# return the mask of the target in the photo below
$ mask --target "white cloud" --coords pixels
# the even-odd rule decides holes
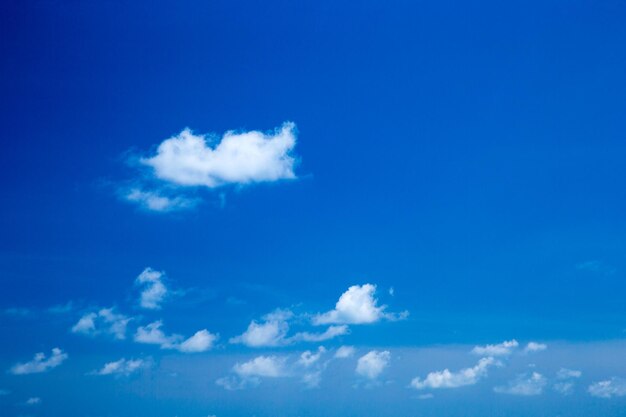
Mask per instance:
[[[499,344],[480,346],[476,346],[472,349],[471,353],[482,356],[507,356],[511,354],[513,350],[519,346],[519,343],[514,339],[509,341],[505,341]]]
[[[340,346],[335,353],[334,358],[343,359],[348,358],[353,356],[355,352],[355,348],[351,346]]]
[[[183,196],[170,196],[164,195],[161,191],[153,190],[144,190],[135,186],[134,188],[126,189],[121,192],[121,197],[126,200],[137,204],[142,208],[146,210],[158,212],[169,212],[194,208],[198,203],[198,199],[193,199]]]
[[[31,406],[33,405],[37,405],[41,403],[41,398],[37,397],[31,397],[26,400],[25,404]]]
[[[76,324],[72,327],[71,331],[74,333],[78,333],[93,336],[101,334],[110,334],[115,338],[120,340],[125,339],[127,324],[131,319],[121,314],[116,313],[113,308],[104,308],[96,312],[88,313],[82,316]]]
[[[244,333],[229,340],[230,343],[240,343],[250,347],[270,347],[281,346],[297,342],[319,342],[331,339],[346,334],[350,331],[346,325],[335,326],[331,326],[325,331],[321,333],[300,332],[288,338],[288,333],[290,328],[288,320],[292,319],[295,315],[290,310],[282,309],[278,309],[273,312],[265,315],[260,322],[253,320]]]
[[[562,380],[564,379],[575,378],[579,378],[582,376],[582,372],[578,370],[574,370],[565,368],[561,368],[557,373],[557,378]]]
[[[554,390],[558,392],[563,395],[569,395],[572,393],[574,385],[572,382],[558,382],[553,385]]]
[[[626,396],[626,381],[625,379],[613,377],[613,378],[607,380],[596,382],[592,384],[588,387],[588,391],[591,395],[596,397],[608,399],[614,397],[621,397]]]
[[[426,400],[434,398],[434,395],[431,393],[427,393],[423,394],[419,394],[417,398],[421,400]]]
[[[47,359],[45,354],[40,352],[35,355],[32,361],[24,363],[19,363],[15,365],[10,369],[10,373],[17,375],[21,375],[38,373],[42,373],[59,366],[68,358],[68,354],[57,348],[53,348],[51,354]]]
[[[305,373],[302,378],[302,383],[308,388],[315,388],[319,387],[321,380],[321,371],[317,370],[317,371]]]
[[[125,358],[119,359],[121,360],[106,363],[100,370],[92,372],[95,375],[129,375],[147,367],[149,363],[141,359],[132,359],[126,360]]]
[[[213,137],[194,133],[187,128],[179,134],[162,142],[157,148],[156,155],[140,159],[141,163],[152,168],[156,177],[161,180],[181,186],[201,186],[212,188],[230,184],[246,184],[297,178],[293,170],[295,161],[292,152],[296,144],[295,123],[287,122],[272,133],[267,134],[257,131],[253,131],[237,133],[233,131],[226,132],[218,143],[211,147],[211,142],[215,142]]]
[[[297,363],[307,368],[317,362],[326,351],[326,349],[322,346],[320,346],[317,351],[317,353],[313,353],[313,352],[308,350],[302,353]]]
[[[547,345],[545,344],[530,341],[524,349],[524,353],[529,353],[543,351],[547,349]]]
[[[405,318],[409,312],[404,312],[399,314],[385,313],[386,305],[378,306],[378,300],[375,298],[376,286],[371,284],[365,284],[361,286],[357,285],[349,287],[347,291],[342,294],[336,304],[334,309],[325,313],[314,316],[312,321],[314,325],[331,324],[362,324],[373,323],[384,319],[388,319],[392,320]]]
[[[218,335],[211,333],[204,329],[197,332],[192,336],[181,343],[177,348],[179,351],[187,353],[198,352],[203,352],[211,349],[218,338]]]
[[[451,372],[448,368],[442,371],[430,372],[423,380],[418,377],[414,378],[411,382],[412,387],[419,390],[424,389],[456,388],[469,385],[474,385],[481,379],[487,376],[488,367],[499,364],[492,356],[480,359],[474,367],[464,368],[457,372]]]
[[[243,363],[236,363],[233,368],[233,370],[240,378],[267,377],[273,378],[286,376],[287,373],[285,365],[286,359],[281,357],[273,356],[259,356],[251,360]]]
[[[185,340],[182,336],[177,334],[167,335],[161,330],[162,324],[160,320],[151,323],[145,326],[140,326],[135,333],[134,340],[139,343],[159,345],[161,349],[176,350],[185,353],[203,352],[212,348],[214,343],[218,338],[218,334],[213,334],[204,329],[197,332],[192,336]]]
[[[287,340],[292,341],[318,342],[328,340],[339,336],[348,334],[349,330],[348,326],[344,325],[328,326],[327,330],[322,333],[318,333],[302,332],[297,333],[292,337]]]
[[[499,393],[524,396],[532,396],[541,394],[547,382],[544,376],[537,372],[533,372],[532,374],[521,374],[515,379],[511,381],[505,386],[499,386],[494,388],[494,392]]]
[[[362,356],[358,360],[356,370],[357,374],[369,379],[376,379],[385,369],[388,366],[391,356],[389,351],[379,351],[373,350]]]
[[[140,306],[146,309],[157,310],[161,308],[161,304],[168,294],[168,290],[163,282],[164,272],[156,271],[148,267],[143,270],[136,280],[136,284],[142,287],[142,290],[140,296]]]

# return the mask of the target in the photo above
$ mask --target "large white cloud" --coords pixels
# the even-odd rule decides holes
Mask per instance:
[[[151,323],[145,326],[139,326],[135,333],[134,340],[139,343],[159,345],[161,349],[176,350],[186,353],[190,353],[203,352],[211,349],[219,336],[211,333],[207,330],[203,329],[197,332],[192,336],[187,339],[180,335],[176,334],[167,335],[161,330],[162,324],[160,320]]]
[[[375,297],[376,290],[376,286],[371,284],[350,286],[340,297],[336,304],[334,309],[322,314],[315,315],[312,320],[313,324],[319,325],[326,324],[362,324],[373,323],[383,319],[398,319],[406,317],[408,313],[406,312],[400,314],[386,313],[386,305],[378,305],[378,301]]]
[[[108,334],[119,340],[125,339],[127,325],[131,318],[115,312],[114,308],[103,308],[96,312],[91,312],[83,315],[75,325],[71,329],[72,332],[92,336],[103,334]]]
[[[509,341],[505,341],[499,344],[490,344],[483,346],[476,346],[472,349],[472,353],[477,355],[484,356],[507,356],[511,354],[519,345],[518,341],[514,339]]]
[[[547,383],[546,378],[541,374],[537,372],[533,372],[532,374],[522,374],[517,376],[514,380],[510,381],[507,385],[495,387],[494,390],[497,393],[525,396],[532,396],[541,394]]]
[[[414,388],[419,390],[424,389],[456,388],[469,385],[474,385],[481,379],[487,375],[488,368],[499,363],[492,357],[481,358],[475,366],[468,368],[464,368],[457,372],[451,372],[448,368],[441,371],[431,372],[423,379],[417,377],[412,380],[411,385]]]
[[[162,142],[157,148],[156,155],[141,159],[141,163],[152,168],[157,178],[180,186],[201,186],[213,188],[229,184],[246,184],[295,178],[294,167],[295,159],[292,153],[296,143],[295,123],[287,122],[271,133],[265,134],[258,131],[239,132],[229,131],[216,144],[215,137],[195,133],[186,128],[179,134]]]
[[[93,372],[94,375],[125,375],[127,376],[140,370],[148,367],[149,362],[142,359],[131,359],[127,360],[124,358],[116,361],[106,363],[101,369]]]
[[[359,375],[372,380],[377,378],[387,367],[390,361],[391,356],[389,351],[379,351],[373,350],[360,357],[357,362],[356,373]]]
[[[588,387],[588,391],[591,395],[596,397],[608,399],[614,397],[621,397],[626,396],[626,379],[618,378],[614,377],[607,380],[596,382],[592,384]]]
[[[136,279],[135,283],[143,288],[140,295],[140,305],[142,308],[154,310],[160,309],[162,303],[168,294],[168,290],[163,281],[164,273],[148,267],[144,269],[140,275]]]
[[[36,354],[31,361],[24,363],[18,363],[11,367],[10,372],[15,375],[21,375],[39,373],[43,373],[60,365],[68,358],[68,354],[57,348],[53,348],[50,356],[48,357],[42,352]]]

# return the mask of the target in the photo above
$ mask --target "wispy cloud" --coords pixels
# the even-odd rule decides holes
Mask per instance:
[[[499,344],[490,344],[483,346],[476,346],[472,349],[471,353],[481,356],[509,356],[519,345],[518,341],[514,339],[509,341],[505,341]]]
[[[595,397],[604,398],[608,399],[614,397],[621,397],[626,396],[626,379],[614,377],[609,379],[593,383],[588,387],[589,394]]]
[[[539,395],[543,392],[543,388],[546,386],[547,382],[546,378],[541,374],[537,372],[533,372],[532,374],[519,374],[514,380],[510,381],[507,385],[495,387],[493,392],[505,394],[525,396],[532,396]]]
[[[48,357],[42,352],[36,354],[31,361],[24,363],[17,363],[8,371],[15,375],[22,375],[40,373],[48,371],[59,366],[68,358],[68,354],[57,348],[53,348],[49,357]]]
[[[71,328],[71,332],[91,336],[103,334],[108,334],[119,340],[125,339],[127,326],[131,318],[116,312],[114,308],[103,308],[96,312],[91,312],[83,315],[75,325]]]
[[[412,387],[419,390],[426,389],[456,388],[475,384],[481,379],[487,376],[488,368],[499,364],[493,357],[487,357],[479,360],[475,366],[462,369],[456,372],[451,372],[448,368],[441,371],[431,372],[423,379],[416,377],[411,382]]]

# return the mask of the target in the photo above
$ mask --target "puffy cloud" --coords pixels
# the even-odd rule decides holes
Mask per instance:
[[[532,396],[541,394],[547,382],[544,376],[537,372],[533,372],[532,374],[521,374],[515,379],[511,381],[505,386],[499,386],[494,388],[494,392],[514,395],[527,396]]]
[[[482,356],[507,356],[511,354],[513,350],[519,346],[519,343],[514,339],[509,341],[505,341],[499,344],[488,345],[482,346],[476,346],[470,351],[474,354]]]
[[[113,308],[105,308],[98,311],[85,314],[79,320],[70,330],[74,333],[78,333],[93,336],[101,334],[108,334],[119,340],[125,339],[127,324],[131,319],[121,314],[116,313]]]
[[[210,143],[215,139],[206,135],[196,134],[185,128],[181,133],[162,142],[157,148],[156,155],[140,159],[141,163],[152,168],[156,177],[161,180],[180,186],[201,186],[213,188],[230,184],[246,184],[297,178],[293,170],[295,161],[292,152],[296,144],[295,123],[287,122],[268,135],[258,131],[253,131],[237,133],[233,131],[226,132],[214,147]]]
[[[388,366],[391,356],[389,351],[379,351],[373,350],[362,356],[358,360],[356,369],[356,373],[359,375],[372,380],[377,378],[385,369]]]
[[[353,356],[355,352],[355,348],[351,346],[340,346],[335,353],[334,358],[343,359],[348,358]]]
[[[266,347],[281,346],[297,342],[319,342],[331,339],[346,334],[350,331],[346,325],[335,326],[331,326],[325,331],[321,333],[300,332],[288,338],[288,333],[290,328],[288,320],[292,319],[295,315],[289,310],[278,309],[262,317],[262,321],[258,322],[253,320],[243,334],[229,339],[230,343],[240,343],[250,347]]]
[[[149,363],[141,359],[132,359],[126,360],[125,358],[119,359],[121,360],[106,363],[101,369],[93,372],[94,375],[123,375],[127,376],[138,371],[147,367]]]
[[[287,373],[285,365],[286,359],[281,357],[273,356],[259,356],[251,360],[243,363],[236,363],[233,368],[233,370],[240,378],[267,377],[273,378],[286,376]]]
[[[626,396],[626,381],[625,379],[613,377],[614,378],[593,383],[588,388],[589,394],[596,397],[608,399],[614,397],[621,397]]]
[[[151,323],[145,326],[140,326],[135,333],[134,340],[139,343],[159,345],[161,349],[177,350],[181,352],[188,353],[202,352],[211,349],[214,343],[218,339],[218,335],[210,333],[205,329],[199,331],[184,341],[183,336],[177,334],[167,335],[161,330],[162,324],[160,320]]]
[[[146,210],[158,212],[169,212],[194,208],[198,204],[198,200],[182,196],[171,196],[165,195],[162,191],[154,190],[143,190],[142,188],[134,187],[135,188],[126,189],[121,192],[121,198],[133,203],[137,204],[142,208]]]
[[[500,364],[492,357],[487,357],[479,360],[477,364],[473,367],[461,369],[459,372],[451,372],[448,368],[442,371],[430,372],[423,380],[418,377],[414,378],[411,382],[412,387],[419,390],[424,389],[456,388],[469,385],[474,385],[481,379],[487,376],[488,368],[491,366]]]
[[[218,335],[211,333],[204,329],[195,333],[195,334],[184,341],[177,347],[179,351],[187,353],[198,352],[203,352],[211,349],[218,338]]]
[[[164,273],[162,272],[156,271],[148,267],[143,270],[136,280],[136,284],[142,287],[142,290],[140,296],[140,307],[147,309],[156,310],[161,308],[161,304],[168,294],[168,290],[163,282]]]
[[[408,311],[398,314],[386,313],[386,305],[378,306],[378,300],[375,298],[376,286],[371,284],[365,284],[360,286],[356,285],[349,287],[347,291],[342,294],[336,304],[334,309],[325,313],[314,316],[312,321],[314,325],[331,324],[364,324],[377,322],[383,319],[388,319],[392,320],[404,318],[408,315]]]
[[[21,375],[38,373],[42,373],[59,366],[68,358],[68,354],[57,348],[53,348],[50,356],[48,357],[43,353],[37,353],[31,361],[24,363],[20,363],[16,364],[10,369],[10,373],[17,375]]]
[[[305,367],[309,367],[318,361],[321,357],[327,350],[322,346],[320,346],[317,351],[317,353],[314,353],[308,350],[302,353],[297,363]]]
[[[532,342],[532,341],[528,343],[524,349],[524,353],[529,353],[543,351],[547,349],[547,345],[545,344],[534,342]]]

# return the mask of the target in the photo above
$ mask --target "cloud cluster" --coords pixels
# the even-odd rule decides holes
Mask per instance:
[[[92,336],[103,334],[108,334],[119,340],[125,339],[127,324],[131,319],[121,314],[115,312],[114,308],[103,308],[96,312],[91,312],[83,315],[75,325],[71,329],[72,333],[77,333]]]
[[[626,379],[614,377],[607,380],[596,382],[592,384],[588,387],[588,391],[590,395],[601,398],[609,399],[613,397],[621,397],[626,396]]]
[[[68,354],[57,348],[53,348],[49,357],[48,357],[42,352],[35,354],[34,358],[30,361],[25,363],[17,363],[8,371],[15,375],[22,375],[40,373],[48,371],[59,366],[68,358]]]
[[[138,327],[134,336],[134,340],[139,343],[159,345],[161,349],[176,350],[185,353],[192,353],[203,352],[211,349],[219,336],[211,333],[205,329],[198,331],[192,336],[186,339],[182,336],[177,334],[167,335],[161,330],[163,323],[159,320],[146,325]]]
[[[469,385],[473,385],[486,376],[489,367],[499,364],[493,357],[487,357],[481,358],[475,366],[462,369],[456,372],[451,372],[448,368],[441,371],[431,372],[423,379],[416,377],[411,382],[412,387],[419,390],[426,389],[456,388]]]

